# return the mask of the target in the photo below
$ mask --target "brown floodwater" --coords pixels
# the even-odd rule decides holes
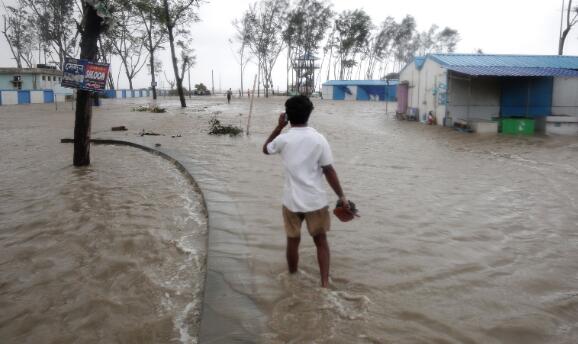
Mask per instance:
[[[197,340],[205,269],[206,220],[199,196],[193,190],[189,182],[170,163],[142,151],[127,147],[97,146],[92,148],[93,161],[90,167],[74,168],[71,163],[72,145],[59,143],[59,133],[68,133],[61,128],[51,126],[51,120],[58,120],[58,115],[26,114],[27,107],[23,106],[2,114],[0,133],[0,343],[188,343]]]
[[[287,275],[284,253],[285,241],[281,217],[282,169],[279,157],[262,155],[261,147],[283,109],[284,98],[259,99],[251,121],[251,135],[236,138],[207,136],[208,122],[215,115],[225,124],[246,126],[249,102],[235,98],[230,106],[221,97],[189,99],[190,107],[181,111],[174,100],[160,99],[160,104],[169,108],[168,114],[133,114],[126,103],[107,101],[94,118],[94,135],[157,143],[193,158],[205,167],[236,204],[238,225],[230,230],[242,231],[243,242],[219,242],[219,254],[243,251],[249,269],[240,271],[244,285],[241,289],[237,277],[223,280],[256,305],[259,326],[245,322],[248,310],[231,304],[226,315],[245,326],[245,342],[290,343],[577,343],[578,333],[578,138],[481,136],[387,118],[383,103],[316,100],[310,124],[326,135],[333,149],[336,169],[346,193],[360,208],[361,218],[347,224],[334,220],[329,237],[332,253],[330,290],[320,289],[314,245],[304,231],[299,274]],[[127,195],[121,193],[116,201],[97,192],[112,180],[77,176],[73,169],[64,163],[50,173],[39,170],[25,179],[11,172],[16,164],[24,171],[51,160],[31,161],[27,154],[10,153],[15,162],[5,163],[4,154],[9,146],[25,145],[26,138],[5,140],[2,133],[2,201],[0,287],[2,308],[0,338],[20,342],[45,334],[54,327],[73,337],[76,328],[95,336],[109,335],[109,328],[134,326],[130,334],[107,337],[105,342],[127,342],[162,334],[143,308],[162,290],[143,291],[136,287],[149,282],[143,278],[131,278],[135,290],[142,291],[129,301],[121,299],[123,289],[110,282],[89,295],[97,299],[82,305],[85,285],[102,278],[99,260],[128,260],[121,247],[112,247],[112,239],[93,237],[95,231],[85,227],[82,239],[92,238],[76,266],[65,258],[83,246],[72,240],[59,240],[59,230],[37,230],[47,219],[72,212],[79,206],[59,191],[39,192],[47,180],[65,190],[72,188],[105,209]],[[184,187],[170,187],[165,196],[150,183],[136,182],[144,165],[156,179],[172,170],[154,157],[128,149],[94,148],[95,165],[120,163],[135,166],[130,176],[113,180],[115,186],[132,185],[135,193],[145,193],[156,210],[139,211],[124,224],[134,229],[135,223],[154,223],[153,219],[143,220],[140,216],[167,218],[184,203],[169,196],[182,194]],[[178,261],[162,243],[172,242],[162,235],[149,237],[149,247],[130,271],[140,274],[157,265],[156,260]],[[27,251],[29,244],[19,237],[31,227],[33,245],[60,248],[43,252],[44,259],[34,260],[32,254],[5,253],[6,249]],[[47,269],[67,292],[81,294],[72,297],[53,285],[30,280],[41,269]],[[108,313],[133,306],[137,309],[131,316],[108,319]],[[17,210],[31,214],[20,223],[5,215]],[[33,290],[22,290],[27,306],[18,307],[20,285],[38,286]],[[33,199],[45,197],[51,202],[28,201],[16,193],[23,188]],[[112,125],[128,125],[129,132],[118,134],[108,132]],[[158,132],[165,136],[137,137],[141,129]],[[73,121],[70,116],[54,114],[54,120]],[[76,276],[79,266],[89,266],[81,276]],[[45,303],[44,308],[32,308],[38,299]],[[18,197],[6,207],[5,196]],[[82,229],[71,220],[58,222]],[[140,191],[140,183],[151,187],[150,191]],[[60,312],[49,305],[64,304]],[[104,306],[95,314],[87,310]],[[63,161],[72,155],[69,147]],[[214,342],[232,342],[223,337]],[[174,330],[174,323],[163,328]],[[107,213],[108,220],[117,214]]]

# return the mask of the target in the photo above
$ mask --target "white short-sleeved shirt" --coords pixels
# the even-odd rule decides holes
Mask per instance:
[[[334,162],[328,141],[312,127],[291,127],[289,131],[280,135],[267,145],[268,154],[280,154],[282,158],[285,174],[283,205],[293,212],[308,212],[317,210],[329,206],[324,186],[322,166],[330,165]]]

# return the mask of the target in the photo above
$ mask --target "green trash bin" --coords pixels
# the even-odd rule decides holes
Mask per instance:
[[[534,119],[526,118],[505,118],[501,120],[501,131],[503,134],[526,135],[533,135],[535,130],[535,123]]]

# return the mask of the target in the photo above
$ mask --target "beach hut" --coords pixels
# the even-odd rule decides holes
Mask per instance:
[[[398,82],[397,80],[331,80],[326,82],[322,86],[322,94],[324,99],[339,100],[363,100],[384,101],[386,100],[390,102],[396,101],[396,90]]]
[[[499,124],[506,125],[501,129],[531,133],[535,130],[548,132],[547,127],[578,126],[578,56],[511,55],[461,54],[431,54],[424,57],[419,57],[404,67],[400,73],[400,84],[398,90],[398,107],[397,111],[424,122],[431,119],[439,125],[453,126],[457,124],[465,124],[481,131],[497,132]],[[572,128],[563,131],[574,132]]]

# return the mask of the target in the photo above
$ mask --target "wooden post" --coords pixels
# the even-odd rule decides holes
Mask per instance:
[[[91,96],[88,91],[78,90],[77,93],[75,118],[74,141],[74,151],[73,162],[74,166],[86,166],[90,164],[90,144],[91,130],[92,108]],[[97,44],[101,29],[102,18],[97,15],[96,9],[85,1],[83,1],[84,23],[81,34],[81,41],[80,45],[81,49],[80,58],[95,61],[98,49]]]
[[[255,91],[257,79],[257,75],[255,75],[254,80],[253,88],[252,90],[250,104],[250,109],[247,122],[246,134],[247,136],[250,135],[250,123],[253,110],[254,98]]]

